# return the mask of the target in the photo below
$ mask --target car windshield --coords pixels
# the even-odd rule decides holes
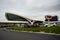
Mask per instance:
[[[49,24],[53,24],[55,23],[51,23]]]

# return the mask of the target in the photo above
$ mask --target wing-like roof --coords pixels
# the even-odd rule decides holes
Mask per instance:
[[[5,15],[7,20],[10,21],[26,21],[30,22],[31,19],[21,16],[14,14],[10,13],[6,13]]]

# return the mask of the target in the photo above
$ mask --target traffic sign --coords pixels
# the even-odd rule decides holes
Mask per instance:
[[[46,15],[45,18],[48,19],[48,27],[50,27],[50,23],[49,22],[52,17],[51,15]]]
[[[45,18],[47,19],[51,19],[53,17],[50,15],[46,15]]]

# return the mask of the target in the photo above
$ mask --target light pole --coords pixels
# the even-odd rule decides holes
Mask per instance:
[[[50,27],[50,22],[48,18],[48,27]]]

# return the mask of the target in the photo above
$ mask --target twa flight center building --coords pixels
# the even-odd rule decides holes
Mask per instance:
[[[36,25],[40,25],[44,22],[43,21],[35,20],[33,20],[29,18],[18,15],[11,13],[5,13],[5,18],[9,21],[6,21],[0,22],[0,27],[10,27],[14,26],[23,27],[33,27],[30,25],[38,26]]]

